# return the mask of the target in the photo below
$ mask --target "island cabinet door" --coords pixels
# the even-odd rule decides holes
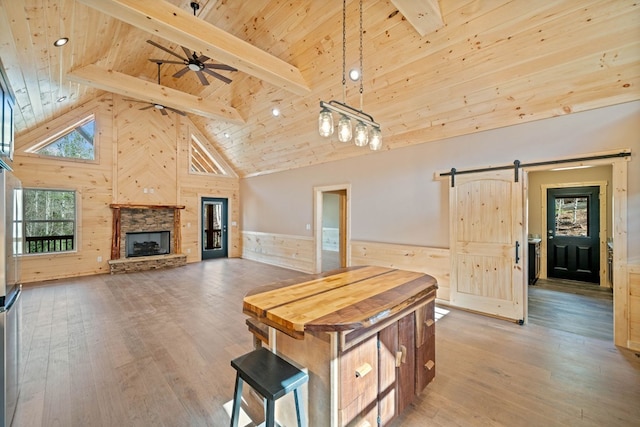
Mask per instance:
[[[339,425],[354,427],[377,426],[378,409],[377,400],[378,368],[377,335],[375,335],[340,354],[340,368],[339,377],[340,384],[339,395]]]
[[[382,426],[386,425],[406,408],[413,400],[415,396],[415,318],[413,312],[390,325],[379,332],[379,389],[378,394],[380,417],[380,422]]]
[[[416,321],[416,358],[415,391],[416,395],[421,393],[424,389],[435,377],[435,316],[434,318],[435,301],[432,301],[415,311]]]

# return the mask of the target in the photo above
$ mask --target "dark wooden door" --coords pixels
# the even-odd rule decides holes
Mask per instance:
[[[599,224],[600,220],[599,203],[599,187],[572,187],[547,189],[547,273],[549,277],[599,283],[600,254],[599,247]]]
[[[224,257],[228,257],[227,230],[227,212],[228,200],[221,198],[202,198],[202,259],[208,259]]]

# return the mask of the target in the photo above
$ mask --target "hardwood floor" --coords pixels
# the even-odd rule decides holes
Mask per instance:
[[[297,272],[240,259],[211,260],[174,269],[114,276],[105,275],[57,281],[25,288],[22,300],[23,324],[23,384],[13,427],[60,426],[227,426],[230,419],[222,407],[233,395],[234,372],[229,360],[252,349],[252,338],[247,331],[240,305],[245,292],[259,285],[302,275]],[[611,341],[588,337],[535,324],[522,326],[454,309],[436,323],[437,372],[436,378],[409,409],[391,424],[395,427],[450,426],[637,426],[640,419],[640,355],[614,347]]]
[[[579,335],[613,341],[613,294],[611,289],[602,287],[596,284],[557,279],[539,279],[536,284],[528,287],[529,296],[528,300],[529,316],[529,322],[551,328],[575,333]]]

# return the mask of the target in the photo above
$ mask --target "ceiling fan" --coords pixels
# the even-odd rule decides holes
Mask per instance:
[[[149,109],[154,108],[158,109],[162,115],[168,115],[167,110],[168,110],[183,116],[186,116],[186,113],[182,111],[156,103],[148,103],[151,104],[138,110],[145,110]],[[158,69],[158,85],[160,85],[160,71],[161,63],[157,61]],[[124,101],[135,102],[144,102],[139,100],[131,99],[126,99],[125,97]]]
[[[172,76],[178,78],[190,71],[194,71],[203,85],[210,85],[204,73],[214,77],[222,81],[228,85],[232,80],[212,70],[215,69],[236,72],[236,68],[223,64],[206,63],[210,58],[203,55],[198,56],[196,52],[191,51],[185,47],[181,45],[186,57],[182,57],[169,49],[151,40],[147,40],[148,43],[180,59],[182,61],[175,61],[156,59],[148,59],[153,62],[162,63],[184,65],[184,67]],[[193,1],[189,4],[193,10],[194,16],[196,16],[196,12],[200,7],[198,2]]]

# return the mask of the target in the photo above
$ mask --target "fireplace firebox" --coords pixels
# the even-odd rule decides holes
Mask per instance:
[[[170,254],[170,231],[154,231],[152,232],[127,232],[125,236],[126,244],[126,258],[135,257]]]

